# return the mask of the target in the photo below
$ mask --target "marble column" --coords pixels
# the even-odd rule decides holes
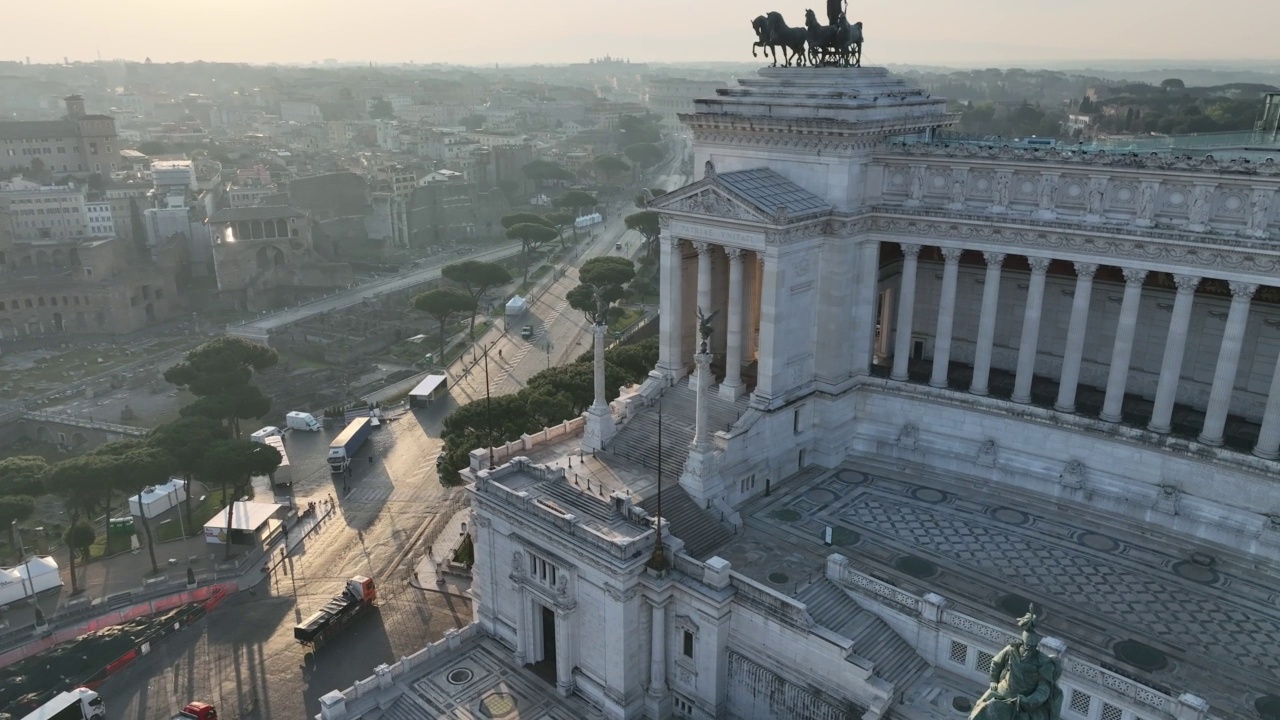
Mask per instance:
[[[941,252],[944,259],[944,267],[941,287],[936,330],[932,374],[930,382],[931,387],[947,388],[948,380],[949,359],[951,348],[959,262],[962,252],[960,248],[943,248]]]
[[[683,257],[681,241],[671,236],[668,230],[663,229],[659,238],[660,258],[660,288],[659,317],[660,329],[658,370],[666,376],[668,382],[673,382],[683,375],[684,359],[681,353],[685,328],[683,309]]]
[[[616,433],[616,427],[609,404],[606,400],[606,382],[604,353],[605,339],[608,329],[606,324],[591,325],[591,333],[593,337],[594,385],[594,402],[584,414],[585,418],[584,430],[581,447],[586,452],[594,452],[604,449]]]
[[[557,610],[555,614],[556,656],[556,685],[558,693],[565,698],[573,694],[575,683],[573,677],[573,652],[575,645],[568,613]]]
[[[651,652],[650,679],[648,691],[650,696],[658,696],[665,695],[667,691],[666,678],[666,624],[665,620],[666,608],[666,602],[651,602],[652,619],[651,624]]]
[[[1051,262],[1049,258],[1027,257],[1031,271],[1024,313],[1015,381],[1011,401],[1024,404],[1030,403],[1040,327],[1047,270]]]
[[[1177,290],[1171,315],[1152,414],[1148,429],[1158,433],[1167,433],[1171,431],[1171,418],[1181,374],[1195,292],[1202,278],[1175,274],[1173,278]]]
[[[879,263],[880,241],[866,240],[855,252],[855,262],[854,275],[857,284],[853,291],[854,310],[853,314],[854,330],[851,371],[853,375],[863,375],[870,374],[874,354],[876,315],[875,311],[879,284]]]
[[[697,252],[698,261],[697,270],[697,300],[698,308],[704,315],[708,315],[712,312],[711,303],[711,253],[714,246],[705,242],[694,242],[693,246]]]
[[[908,381],[908,364],[910,357],[911,339],[919,253],[922,246],[915,244],[900,244],[904,258],[900,288],[900,295],[892,371],[890,376],[893,381]]]
[[[719,393],[724,399],[734,400],[742,394],[741,366],[743,353],[743,250],[736,248],[726,248],[729,262],[729,285],[726,356],[725,361],[725,378],[719,389]]]
[[[1054,408],[1060,412],[1074,413],[1076,395],[1086,335],[1089,310],[1091,302],[1093,280],[1099,265],[1091,263],[1076,262],[1074,265],[1077,277],[1073,298],[1057,400]]]
[[[1280,459],[1280,357],[1276,357],[1269,393],[1257,442],[1252,454],[1262,458],[1272,460]]]
[[[1245,332],[1247,328],[1251,299],[1258,287],[1255,283],[1231,282],[1229,286],[1233,297],[1229,309],[1212,385],[1205,413],[1204,427],[1198,441],[1208,445],[1217,446],[1223,445],[1225,425],[1233,393]]]
[[[883,290],[878,323],[879,327],[879,335],[876,342],[876,362],[883,363],[890,358],[891,344],[892,324],[895,290],[891,287]]]
[[[1123,403],[1127,382],[1134,338],[1140,306],[1142,285],[1147,275],[1147,270],[1128,268],[1122,270],[1126,283],[1110,362],[1110,366],[1103,407],[1100,418],[1107,422],[1119,422],[1122,418]]]
[[[989,377],[998,307],[1002,265],[1006,257],[1004,253],[984,252],[984,258],[987,264],[985,276],[978,331],[976,343],[973,376],[970,389],[971,394],[986,396],[989,392]]]

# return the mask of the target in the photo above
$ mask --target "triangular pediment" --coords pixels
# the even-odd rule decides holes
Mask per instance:
[[[831,205],[822,198],[797,185],[771,169],[763,168],[717,174],[709,162],[705,179],[657,198],[650,203],[650,207],[659,210],[690,213],[715,217],[781,225],[802,218],[806,219],[824,215],[831,211]]]
[[[705,179],[658,197],[649,204],[650,209],[701,215],[760,223],[765,222],[772,222],[773,218],[767,216],[734,197],[726,190],[716,185],[713,181]]]

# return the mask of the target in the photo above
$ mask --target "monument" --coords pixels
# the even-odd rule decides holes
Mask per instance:
[[[991,662],[989,689],[978,700],[969,716],[969,720],[1059,720],[1064,695],[1057,684],[1062,669],[1057,661],[1043,652],[1039,647],[1041,638],[1035,630],[1038,620],[1033,603],[1027,613],[1017,621],[1022,631],[1021,639],[1013,641],[996,655]]]

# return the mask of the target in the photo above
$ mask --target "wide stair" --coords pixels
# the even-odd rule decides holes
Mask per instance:
[[[928,663],[886,623],[874,614],[864,609],[843,590],[827,578],[822,578],[802,590],[795,599],[805,604],[811,617],[818,624],[853,641],[852,652],[874,663],[873,675],[894,685],[894,692],[899,695],[930,670]]]
[[[678,480],[682,473],[693,437],[696,412],[696,394],[689,384],[689,378],[685,378],[665,391],[660,402],[644,408],[626,424],[608,444],[606,452],[652,470],[658,470],[658,443],[659,403],[661,407],[662,440],[661,445],[661,470],[664,482]],[[744,395],[733,403],[720,398],[713,387],[709,392],[708,422],[712,433],[729,429],[747,407],[750,395]]]
[[[695,559],[705,560],[718,548],[722,546],[732,538],[732,533],[713,515],[699,506],[682,487],[674,483],[664,486],[662,493],[662,517],[669,524],[670,532],[685,543],[684,552]],[[641,505],[650,515],[657,515],[657,493],[642,500]]]

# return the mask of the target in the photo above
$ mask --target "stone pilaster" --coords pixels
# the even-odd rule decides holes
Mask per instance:
[[[905,382],[908,378],[908,363],[910,358],[911,340],[918,266],[918,257],[922,246],[915,244],[902,244],[901,248],[904,257],[899,297],[898,319],[891,379]]]
[[[989,391],[988,385],[997,315],[1002,265],[1006,257],[1004,253],[986,252],[984,258],[987,264],[984,280],[984,284],[975,354],[974,368],[970,391],[974,395],[986,396]]]
[[[1171,431],[1171,418],[1181,374],[1195,292],[1202,278],[1183,275],[1174,275],[1173,279],[1177,289],[1169,326],[1152,414],[1148,429],[1158,433],[1167,433]]]
[[[1075,401],[1086,334],[1088,317],[1092,294],[1092,286],[1094,277],[1098,268],[1098,264],[1077,262],[1074,264],[1077,275],[1066,342],[1058,396],[1054,409],[1071,414],[1075,412]]]
[[[724,381],[720,385],[719,394],[726,399],[733,400],[740,396],[744,390],[741,374],[741,367],[743,352],[743,259],[744,251],[737,248],[725,248],[729,261],[729,276],[728,321],[725,365],[726,369]]]
[[[959,261],[963,251],[958,248],[945,248],[941,250],[944,259],[944,265],[937,320],[932,374],[930,382],[931,387],[947,388],[948,373],[952,339]]]
[[[1129,372],[1134,337],[1140,305],[1142,285],[1148,273],[1144,270],[1127,268],[1122,271],[1126,282],[1113,348],[1103,408],[1099,418],[1107,422],[1119,422],[1122,418],[1123,401]]]
[[[1258,288],[1256,284],[1232,282],[1230,286],[1232,297],[1215,371],[1214,378],[1206,408],[1203,429],[1199,439],[1204,444],[1218,446],[1223,444],[1225,424],[1233,393],[1252,297]]]
[[[685,315],[683,306],[683,258],[681,242],[669,234],[669,230],[663,229],[659,238],[660,260],[660,273],[659,358],[657,370],[666,377],[668,383],[673,383],[684,375],[684,359],[682,355]]]
[[[651,651],[649,677],[646,701],[651,718],[667,718],[670,711],[670,695],[666,675],[666,641],[667,637],[666,622],[666,607],[669,600],[651,600]]]
[[[1032,383],[1037,352],[1046,276],[1050,262],[1049,258],[1028,257],[1031,271],[1024,314],[1015,382],[1011,400],[1018,403],[1030,403]]]

